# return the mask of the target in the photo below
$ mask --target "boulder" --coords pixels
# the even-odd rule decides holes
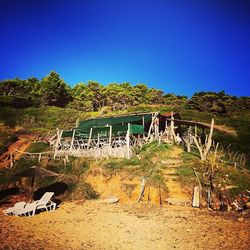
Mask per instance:
[[[250,209],[250,202],[248,202],[245,204],[246,208]]]

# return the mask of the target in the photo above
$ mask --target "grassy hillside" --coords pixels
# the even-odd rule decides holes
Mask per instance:
[[[38,180],[36,186],[41,188],[59,183],[66,183],[68,192],[64,195],[63,199],[94,198],[99,195],[89,184],[84,181],[84,177],[89,169],[102,168],[104,172],[113,173],[125,172],[129,175],[144,176],[148,176],[149,180],[152,185],[161,185],[165,189],[164,177],[161,171],[164,167],[161,161],[163,159],[168,159],[170,153],[173,148],[170,145],[162,144],[158,148],[157,143],[154,142],[144,146],[141,151],[136,153],[140,156],[130,159],[120,159],[98,160],[76,158],[70,157],[69,162],[65,163],[62,159],[58,160],[52,157],[48,160],[42,159],[41,163],[38,163],[38,159],[21,159],[15,163],[13,171],[17,172],[30,166],[39,164],[55,172],[60,173],[60,177],[56,178],[52,177]],[[106,109],[96,112],[81,112],[74,109],[67,109],[55,107],[29,108],[24,109],[2,108],[0,111],[0,123],[13,127],[20,126],[35,133],[44,134],[51,130],[55,130],[56,128],[67,129],[75,127],[77,119],[82,120],[86,118],[123,113],[138,112],[159,111],[163,113],[171,110],[170,107],[142,105],[123,111],[112,112]],[[234,128],[238,134],[237,138],[226,134],[215,132],[214,138],[226,147],[231,144],[231,148],[238,152],[242,152],[249,156],[250,126],[250,111],[246,111],[236,113],[229,117],[218,116],[214,117],[216,124],[223,124]],[[214,180],[215,184],[232,185],[238,187],[230,191],[233,196],[241,193],[250,188],[249,184],[250,182],[249,172],[224,164],[220,164],[215,173]],[[202,178],[202,174],[206,171],[207,165],[201,164],[197,156],[193,151],[191,155],[184,152],[181,156],[184,161],[183,165],[177,172],[179,180],[185,188],[192,190],[193,185],[196,185],[196,181],[193,171],[193,166],[198,170],[203,185],[207,185],[207,180]],[[197,121],[210,122],[213,115],[209,113],[185,110],[180,112],[183,119],[188,119]],[[18,181],[12,178],[12,171],[3,171],[0,185],[7,186],[9,182]],[[34,143],[27,151],[32,152],[49,151],[47,144],[39,143]],[[5,138],[4,143],[7,145],[13,139],[11,133],[2,133],[0,136]]]
[[[216,118],[215,119],[215,123],[221,125],[225,125],[233,128],[237,132],[237,136],[232,136],[215,131],[214,135],[214,139],[218,142],[225,147],[230,147],[234,152],[244,153],[250,161],[250,111],[247,110],[233,113],[231,116],[214,116],[213,114],[209,113],[195,111],[191,111],[182,111],[181,114],[182,118],[191,120],[198,121],[210,122],[212,117]]]
[[[9,145],[17,140],[17,137],[14,131],[6,129],[7,128],[1,128],[0,131],[0,154],[6,151],[7,151]]]
[[[76,126],[76,119],[83,120],[87,118],[108,115],[120,114],[122,113],[141,112],[158,111],[162,113],[167,112],[171,110],[171,106],[151,105],[138,105],[138,106],[127,108],[129,110],[112,112],[107,108],[96,112],[83,112],[73,109],[54,107],[31,108],[21,109],[16,109],[7,107],[0,109],[0,122],[6,125],[12,126],[20,126],[37,133],[46,133],[50,130],[55,130],[57,127],[63,129],[69,129]],[[237,132],[238,136],[236,137],[221,133],[215,132],[214,136],[215,140],[225,147],[231,146],[229,147],[235,151],[241,152],[247,155],[250,160],[250,111],[235,112],[230,116],[220,116],[205,112],[200,112],[192,110],[184,110],[180,112],[183,119],[187,119],[197,121],[210,122],[212,117],[216,118],[214,123],[228,126],[234,128]]]

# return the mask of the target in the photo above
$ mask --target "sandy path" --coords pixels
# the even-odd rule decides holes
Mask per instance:
[[[174,148],[170,153],[169,157],[170,159],[164,162],[163,160],[163,165],[161,168],[162,173],[164,177],[166,186],[168,190],[168,199],[174,199],[182,201],[190,201],[191,199],[190,195],[186,194],[178,180],[177,169],[183,164],[180,155],[183,151],[180,147],[174,147]]]
[[[79,205],[72,203],[65,203],[53,213],[45,212],[39,214],[32,218],[4,216],[0,210],[0,249],[250,249],[249,239],[250,235],[249,228],[249,213],[247,214],[244,222],[238,222],[235,217],[227,218],[226,214],[218,215],[218,213],[202,210],[194,209],[190,207],[167,206],[161,207],[144,204],[122,205],[117,204],[109,205],[100,203],[97,201],[89,201]]]

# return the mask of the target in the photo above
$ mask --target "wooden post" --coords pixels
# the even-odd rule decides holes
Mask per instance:
[[[207,155],[209,151],[212,144],[212,139],[214,124],[214,120],[212,117],[210,131],[208,138],[208,139],[205,150],[204,151],[204,157],[206,158]]]
[[[205,156],[204,156],[202,148],[199,143],[197,139],[197,137],[193,136],[193,139],[195,143],[197,148],[198,148],[202,162],[203,161],[205,160]]]
[[[211,206],[211,191],[212,190],[208,189],[207,196],[207,208],[210,208]]]
[[[99,149],[100,141],[100,137],[98,132],[97,141],[97,146]]]
[[[154,128],[155,131],[155,135],[157,139],[159,136],[159,118],[155,118],[155,125],[154,123],[155,129]]]
[[[152,116],[151,121],[151,122],[148,133],[147,140],[150,138],[152,128],[154,119],[153,116],[153,114],[151,114],[151,118]]]
[[[112,134],[112,125],[110,125],[109,136],[109,146],[111,146]]]
[[[200,191],[199,186],[196,186],[194,189],[193,197],[192,206],[195,207],[199,208],[200,204]]]
[[[126,137],[126,141],[127,153],[127,157],[129,160],[130,156],[130,124],[128,124],[128,128]]]
[[[157,117],[158,113],[157,111],[154,115],[152,113],[152,119],[148,133],[147,141],[150,137],[151,133],[155,118]]]
[[[174,122],[173,111],[171,111],[171,123],[170,124],[171,132],[174,133]]]
[[[208,153],[211,147],[212,143],[212,139],[214,124],[214,119],[212,119],[211,123],[210,132],[208,137],[207,142],[205,146],[205,149],[203,150],[201,142],[197,140],[197,137],[193,136],[194,141],[200,153],[201,159],[203,161],[205,161]]]
[[[58,127],[57,130],[56,128],[57,132],[56,135],[57,133],[57,138],[55,146],[55,150],[56,150],[59,144],[60,134]]]
[[[144,194],[146,182],[146,180],[144,176],[141,181],[141,188],[139,196],[137,200],[137,202],[141,202],[140,201],[142,198]]]
[[[174,129],[174,115],[172,110],[171,112],[171,116],[170,129],[170,134],[172,135],[169,135],[173,138],[171,138],[175,144],[176,140],[176,137]]]
[[[195,124],[195,132],[194,130],[195,134],[195,137],[197,137],[197,126]]]
[[[63,131],[62,129],[61,131],[61,133],[57,127],[57,139],[55,147],[54,156],[53,158],[55,159],[56,155],[56,151],[58,150],[58,147],[60,143]]]
[[[13,155],[14,154],[10,153],[10,168],[13,168],[14,164],[13,163]]]
[[[93,128],[90,128],[90,132],[87,146],[87,151],[89,149],[91,141],[92,133]]]
[[[38,161],[40,164],[41,158],[41,153],[39,153]]]
[[[187,138],[183,138],[183,140],[187,148],[187,152],[190,153],[191,151],[192,134],[192,129],[190,125],[187,132]]]
[[[72,141],[71,139],[70,150],[74,149],[73,148],[73,146],[75,134],[75,130],[73,130]]]

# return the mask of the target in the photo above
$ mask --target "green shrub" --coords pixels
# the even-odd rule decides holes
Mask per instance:
[[[32,153],[38,153],[47,151],[51,150],[50,145],[49,147],[49,143],[43,142],[35,142],[31,143],[31,144],[26,151]]]
[[[18,138],[15,133],[9,130],[0,130],[0,154],[1,154],[7,151],[9,146],[18,139]]]
[[[142,149],[141,150],[142,153],[146,153],[153,154],[158,153],[163,151],[167,151],[173,148],[172,147],[170,144],[164,143],[160,143],[158,146],[158,141],[154,141],[143,145]]]
[[[184,151],[180,154],[181,158],[184,162],[192,161],[196,159],[199,159],[199,154],[198,150],[193,149],[190,153],[189,153],[185,151]]]
[[[176,173],[180,176],[187,177],[194,176],[194,173],[192,168],[190,167],[184,166],[180,166],[182,167],[177,168]]]
[[[124,167],[125,166],[123,166],[118,162],[120,161],[115,160],[111,160],[105,164],[105,166],[107,169],[112,171],[120,169]]]
[[[23,158],[20,158],[19,160],[15,162],[14,166],[15,172],[20,172],[26,169],[35,165],[37,166],[38,164],[38,159],[36,158],[31,158],[27,159]]]

